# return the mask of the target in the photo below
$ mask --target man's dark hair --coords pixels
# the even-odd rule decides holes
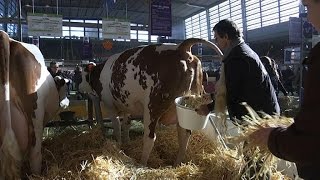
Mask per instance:
[[[57,65],[57,62],[55,61],[51,61],[50,63],[50,67],[53,67]]]
[[[213,31],[216,31],[220,37],[225,37],[223,36],[228,35],[228,37],[230,40],[234,40],[239,38],[240,36],[241,38],[241,34],[240,30],[237,25],[233,21],[226,19],[220,21],[213,27]]]

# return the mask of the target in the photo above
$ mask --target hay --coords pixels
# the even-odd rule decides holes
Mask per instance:
[[[229,137],[228,141],[237,144],[244,142],[245,145],[239,147],[243,154],[247,157],[252,157],[246,160],[246,163],[243,168],[242,176],[244,177],[251,176],[253,170],[255,173],[254,179],[258,179],[261,177],[265,177],[270,172],[276,173],[276,167],[277,163],[276,163],[279,159],[271,154],[267,147],[257,147],[255,143],[250,142],[249,137],[252,133],[261,128],[272,127],[279,127],[277,126],[287,127],[293,123],[293,119],[276,115],[272,116],[261,112],[262,116],[261,118],[251,107],[245,103],[243,104],[249,112],[250,116],[244,116],[243,119],[246,123],[243,125],[238,125],[242,130],[239,136],[235,137]]]
[[[295,117],[299,111],[299,97],[291,96],[282,96],[278,98],[278,102],[281,109],[281,114],[287,117]]]
[[[197,109],[202,105],[208,103],[205,101],[207,101],[206,99],[199,95],[186,95],[188,96],[184,96],[181,101],[180,104],[181,105],[185,107],[187,107],[193,109]]]
[[[175,161],[178,149],[177,134],[176,127],[170,127],[157,129],[157,138],[155,145],[148,162],[148,167],[141,167],[138,163],[141,156],[142,146],[142,136],[138,135],[128,145],[121,147],[125,151],[120,150],[115,142],[107,139],[103,139],[100,129],[89,130],[91,132],[83,131],[68,131],[52,138],[46,139],[43,144],[43,176],[30,176],[29,179],[126,179],[220,179],[231,180],[238,179],[240,170],[243,163],[242,157],[238,155],[236,150],[225,150],[219,143],[206,139],[206,137],[198,132],[194,132],[191,137],[186,155],[186,163],[176,167],[171,166]]]

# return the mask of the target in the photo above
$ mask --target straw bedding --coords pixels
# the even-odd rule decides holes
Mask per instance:
[[[132,141],[128,144],[119,148],[116,142],[108,139],[103,139],[99,128],[91,130],[69,130],[61,134],[46,139],[43,144],[43,172],[41,176],[29,176],[30,179],[133,179],[224,179],[228,180],[239,179],[239,173],[244,163],[242,156],[238,155],[238,151],[234,150],[225,150],[220,144],[208,139],[199,132],[194,132],[190,140],[186,156],[186,163],[176,167],[171,166],[175,160],[178,150],[177,133],[175,127],[162,127],[157,129],[157,138],[155,145],[148,162],[148,167],[143,167],[138,164],[142,149],[142,138],[141,134],[133,131],[134,137]],[[274,172],[271,179],[278,179],[284,177],[278,172]]]

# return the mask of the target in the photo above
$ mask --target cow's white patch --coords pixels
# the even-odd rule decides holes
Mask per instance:
[[[68,98],[66,97],[60,101],[60,107],[62,107],[64,109],[68,107],[69,106],[69,102],[70,102]]]
[[[9,82],[6,82],[5,86],[4,84],[5,97],[5,101],[9,101],[10,99],[10,87],[9,89],[10,85]]]
[[[261,69],[262,67],[262,72],[265,77],[266,75],[267,77],[268,73],[263,65],[260,66],[262,66]]]
[[[114,108],[113,103],[113,97],[111,93],[109,85],[111,85],[111,82],[112,70],[114,62],[117,60],[122,53],[117,53],[119,54],[115,54],[109,57],[104,66],[101,72],[100,77],[100,81],[102,85],[101,97],[107,109],[110,110]],[[82,83],[84,81],[83,79]]]
[[[93,93],[93,90],[89,83],[88,81],[87,83],[86,77],[88,74],[87,72],[83,71],[82,74],[82,81],[79,85],[79,91],[82,93]],[[90,79],[89,80],[90,82]]]
[[[160,54],[162,51],[171,50],[176,50],[178,46],[179,45],[173,44],[167,45],[163,44],[159,46],[156,46],[156,50],[154,50]]]
[[[180,62],[183,66],[185,73],[187,69],[187,65],[185,60],[180,60]]]
[[[15,41],[17,42],[24,46],[28,51],[34,55],[37,60],[41,65],[45,66],[44,58],[41,52],[38,47],[32,44],[29,44],[21,42]]]
[[[41,73],[40,78],[37,82],[36,87],[36,91],[43,85],[46,80],[47,80],[48,76],[51,76],[46,67],[45,64],[44,58],[41,52],[38,47],[32,44],[22,43],[24,42],[20,42],[16,41],[19,43],[27,49],[30,53],[34,55],[35,59],[37,60],[40,65],[41,63]],[[37,67],[33,67],[34,69]]]
[[[195,75],[194,69],[190,69],[191,73],[191,81],[189,87],[189,91],[191,89],[192,83],[194,79],[194,75]]]

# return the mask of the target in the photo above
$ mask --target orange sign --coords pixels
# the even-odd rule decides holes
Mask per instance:
[[[104,49],[109,50],[111,50],[113,46],[113,45],[112,41],[107,40],[103,42],[103,45]]]

